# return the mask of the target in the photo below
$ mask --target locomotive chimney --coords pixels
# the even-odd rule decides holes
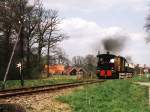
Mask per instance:
[[[98,51],[98,55],[100,55],[100,51]]]
[[[109,50],[108,52],[107,50],[106,54],[110,54]]]

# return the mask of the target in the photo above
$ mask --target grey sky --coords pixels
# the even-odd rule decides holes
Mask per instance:
[[[149,45],[145,43],[144,39],[146,36],[145,30],[144,32],[145,19],[148,14],[148,4],[150,4],[150,0],[43,0],[44,6],[48,9],[55,9],[59,10],[59,14],[62,19],[63,17],[63,21],[60,26],[66,34],[67,33],[70,37],[71,38],[62,42],[60,46],[62,46],[65,50],[67,54],[71,57],[75,55],[79,55],[83,56],[87,54],[93,54],[95,53],[97,49],[95,46],[99,46],[101,47],[98,47],[102,49],[101,45],[97,45],[97,42],[102,40],[106,36],[114,35],[118,33],[122,35],[128,35],[128,39],[125,48],[121,53],[121,55],[128,56],[132,56],[133,59],[135,63],[145,64],[149,64],[150,66],[150,59],[149,61],[150,53],[150,43]]]

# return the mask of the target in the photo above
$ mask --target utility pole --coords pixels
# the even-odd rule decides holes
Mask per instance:
[[[9,62],[7,66],[6,73],[5,73],[2,85],[2,89],[5,89],[5,85],[7,77],[10,67],[10,66],[12,62],[13,57],[18,43],[19,41],[20,34],[22,30],[22,26],[21,24],[19,31],[19,33],[18,33],[16,42],[13,48],[13,49]]]

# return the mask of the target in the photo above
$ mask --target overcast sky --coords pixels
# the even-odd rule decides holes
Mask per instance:
[[[150,65],[150,44],[146,44],[144,38],[146,37],[146,33],[144,29],[145,21],[146,23],[145,18],[147,17],[148,13],[148,8],[149,10],[148,4],[150,4],[150,0],[43,0],[44,6],[48,9],[55,9],[59,11],[59,14],[61,18],[63,18],[62,24],[60,26],[63,31],[64,32],[71,37],[68,39],[62,42],[61,45],[69,56],[70,57],[77,55],[79,55],[83,56],[87,54],[92,54],[96,53],[98,49],[103,49],[101,45],[97,43],[101,41],[101,40],[107,36],[116,35],[116,34],[123,35],[128,37],[126,43],[125,47],[120,54],[120,55],[127,56],[132,56],[133,59],[135,63],[146,64]]]

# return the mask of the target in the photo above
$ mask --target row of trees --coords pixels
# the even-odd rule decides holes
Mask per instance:
[[[18,62],[22,62],[24,75],[28,77],[32,76],[34,73],[32,72],[37,72],[36,74],[42,70],[42,68],[43,61],[44,59],[49,66],[50,60],[50,50],[56,48],[55,51],[61,51],[56,47],[58,42],[60,42],[65,39],[68,38],[66,35],[61,32],[58,26],[60,24],[61,20],[58,15],[58,11],[50,9],[51,10],[45,10],[42,5],[42,3],[38,0],[33,4],[29,4],[29,0],[1,0],[0,3],[0,78],[1,80],[4,76],[9,61],[14,46],[16,42],[17,44],[16,49],[14,49],[15,54],[12,61],[9,73],[9,78],[17,77],[16,74],[18,74],[15,66]],[[43,58],[43,54],[47,55]]]

